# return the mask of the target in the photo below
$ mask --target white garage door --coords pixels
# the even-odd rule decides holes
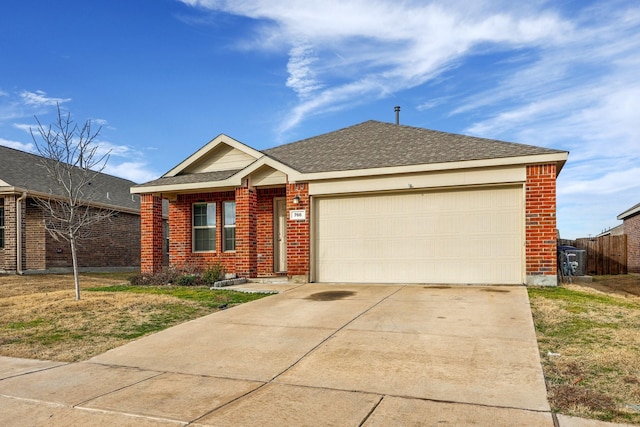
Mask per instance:
[[[315,280],[320,282],[385,283],[519,284],[523,282],[523,191],[520,187],[508,187],[334,197],[316,199],[314,206],[314,240]]]

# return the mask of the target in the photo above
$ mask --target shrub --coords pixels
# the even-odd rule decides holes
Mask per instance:
[[[193,275],[181,275],[175,280],[175,284],[179,286],[194,286],[197,284],[198,280],[197,276]]]
[[[128,278],[129,283],[134,286],[151,286],[166,285],[175,281],[181,274],[173,267],[169,267],[167,268],[163,268],[161,271],[154,274],[150,274],[136,273]]]
[[[225,274],[225,270],[223,266],[218,262],[213,264],[202,272],[202,276],[201,277],[204,283],[208,285],[213,285],[217,281],[223,279]]]

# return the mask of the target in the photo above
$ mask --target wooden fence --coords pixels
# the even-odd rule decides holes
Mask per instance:
[[[608,235],[595,238],[583,238],[575,240],[575,248],[586,250],[586,263],[585,274],[590,275],[608,275],[627,274],[627,235],[618,235],[614,236]]]

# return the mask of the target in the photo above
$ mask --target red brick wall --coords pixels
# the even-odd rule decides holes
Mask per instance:
[[[273,241],[274,225],[274,198],[283,198],[287,195],[285,188],[275,188],[271,189],[258,189],[257,196],[256,231],[257,229],[257,270],[258,276],[270,276],[274,275],[274,239]]]
[[[140,205],[141,223],[140,227],[141,245],[141,271],[147,273],[152,273],[162,271],[163,249],[162,208],[162,199],[152,194],[140,194]]]
[[[169,265],[179,268],[205,268],[216,262],[220,262],[228,273],[237,272],[236,264],[237,252],[222,252],[222,202],[235,200],[235,191],[214,193],[203,193],[179,195],[177,200],[169,202]],[[216,203],[216,252],[192,253],[192,205],[199,202]],[[236,220],[238,223],[238,206],[236,206]],[[238,225],[236,225],[236,235],[238,235]],[[235,248],[238,249],[238,241]]]
[[[640,273],[640,214],[638,214],[624,220],[624,231],[627,236],[627,255],[628,273]]]
[[[526,245],[526,273],[527,277],[538,276],[556,276],[556,164],[547,165],[535,165],[527,167],[526,194],[526,229],[525,233]]]
[[[136,267],[140,265],[140,217],[134,214],[120,213],[118,216],[98,223],[82,232],[89,232],[92,237],[78,242],[78,259],[79,267]],[[46,213],[29,198],[22,204],[23,220],[22,242],[23,252],[23,262],[22,269],[27,270],[46,270],[56,268],[72,268],[70,245],[64,240],[57,241],[46,231],[43,223]],[[0,259],[0,267],[14,272],[16,265],[15,212],[15,198],[11,196],[13,203],[9,206],[5,206],[6,224],[11,226],[5,230],[9,238],[7,242],[10,246]]]
[[[306,219],[302,221],[296,220],[292,220],[287,217],[287,258],[288,276],[303,276],[307,281],[309,278],[310,254],[310,201],[308,187],[308,183],[298,183],[294,184],[287,184],[287,214],[292,210],[306,210]],[[293,201],[295,196],[300,196],[300,201],[296,205]]]
[[[43,210],[37,206],[34,206],[34,202],[29,201],[26,205],[26,212],[24,219],[26,228],[25,231],[26,238],[24,243],[25,249],[25,265],[27,270],[41,270],[47,268],[46,255],[46,239],[50,237],[44,226],[44,217]],[[71,266],[71,261],[69,261],[68,266]],[[55,267],[54,264],[49,267]]]
[[[119,213],[115,216],[93,225],[90,230],[91,237],[79,240],[77,246],[79,267],[109,268],[130,267],[139,267],[141,262],[141,221],[138,215],[126,213]],[[44,236],[46,244],[44,253],[46,268],[68,268],[72,267],[71,249],[69,243],[63,240],[56,241],[46,230]]]
[[[241,187],[236,189],[235,195],[236,205],[236,273],[241,277],[257,277],[257,229],[256,225],[257,197],[256,190],[251,188]]]

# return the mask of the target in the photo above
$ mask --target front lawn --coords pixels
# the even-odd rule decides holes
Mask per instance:
[[[264,297],[266,294],[245,293],[196,287],[162,286],[126,286],[122,275],[83,275],[81,279],[82,298],[79,302],[74,299],[73,277],[69,275],[42,275],[38,276],[0,276],[0,355],[5,356],[62,361],[70,362],[84,360],[137,338],[223,309]]]
[[[555,412],[607,421],[640,424],[640,296],[640,277],[635,276],[596,277],[592,284],[575,284],[552,288],[530,288],[529,293],[544,373],[546,379],[550,404]]]

